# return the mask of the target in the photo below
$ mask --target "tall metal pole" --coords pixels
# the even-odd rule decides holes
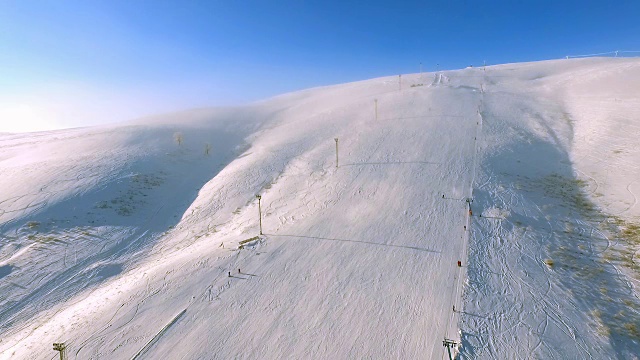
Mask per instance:
[[[338,161],[338,138],[334,138],[336,147],[336,167],[337,169],[339,164]]]
[[[258,198],[259,206],[259,234],[262,235],[263,235],[262,227],[261,214],[261,195],[256,195],[257,200]]]

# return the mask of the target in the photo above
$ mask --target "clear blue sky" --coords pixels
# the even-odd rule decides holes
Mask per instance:
[[[584,1],[447,1],[256,1],[229,0],[221,1],[36,1],[0,0],[0,131],[21,131],[120,121],[143,115],[195,107],[240,104],[303,88],[417,71],[422,61],[425,71],[432,71],[438,63],[441,69],[454,69],[486,61],[490,64],[560,58],[570,54],[584,54],[618,50],[640,50],[640,0]]]

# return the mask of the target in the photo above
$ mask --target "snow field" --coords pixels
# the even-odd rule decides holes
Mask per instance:
[[[414,358],[445,359],[444,337],[462,342],[459,358],[633,358],[640,352],[635,327],[640,322],[634,253],[635,183],[633,129],[638,126],[637,89],[630,85],[640,66],[636,59],[589,59],[506,65],[402,76],[403,90],[398,90],[397,76],[287,94],[244,108],[194,111],[138,121],[127,127],[76,130],[28,135],[2,135],[0,166],[11,174],[1,195],[0,287],[2,295],[0,358],[52,358],[51,342],[67,341],[70,359],[125,358]],[[256,193],[262,195],[263,237],[238,245],[258,234]],[[340,166],[335,168],[335,138],[339,138]],[[185,142],[178,147],[172,135],[182,132]],[[583,111],[585,104],[599,104],[596,111]],[[213,145],[210,156],[204,154],[205,143]]]

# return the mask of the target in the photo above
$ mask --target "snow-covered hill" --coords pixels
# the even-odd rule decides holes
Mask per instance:
[[[0,136],[0,359],[53,359],[52,342],[65,342],[69,359],[338,359],[349,358],[448,359],[444,338],[462,343],[457,350],[461,359],[557,358],[564,359],[640,358],[640,205],[640,148],[640,60],[594,58],[505,65],[382,78],[291,93],[245,107],[197,110],[140,120],[126,125]],[[263,235],[259,235],[258,198],[260,194]],[[336,137],[340,164],[336,168]]]

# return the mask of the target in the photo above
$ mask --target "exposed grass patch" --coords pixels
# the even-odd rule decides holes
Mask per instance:
[[[165,182],[162,178],[154,175],[142,174],[137,174],[132,177],[132,182],[140,185],[146,189],[150,189],[161,186]]]
[[[133,212],[133,210],[135,207],[132,208],[127,206],[120,206],[116,211],[119,215],[124,216],[130,216]]]
[[[34,240],[36,243],[46,245],[54,244],[59,243],[66,244],[67,242],[55,236],[51,235],[36,235],[32,237],[30,236],[29,235],[29,239]]]
[[[104,209],[111,208],[111,207],[107,201],[100,201],[96,206],[96,208],[100,209]]]
[[[596,209],[591,201],[590,202],[583,190],[588,184],[585,180],[566,177],[555,173],[553,173],[541,179],[541,185],[544,191],[547,196],[561,200],[564,206],[568,207],[588,216],[592,214]]]
[[[630,336],[637,339],[640,339],[640,330],[638,329],[638,325],[634,323],[625,323],[623,327]]]
[[[94,206],[95,208],[104,210],[109,209],[113,209],[118,215],[125,216],[131,216],[137,208],[144,206],[147,202],[144,198],[148,196],[149,191],[161,186],[164,182],[163,178],[159,176],[146,174],[135,174],[130,179],[130,183],[127,189],[119,192],[117,196],[109,200],[104,200],[97,202]]]
[[[611,334],[611,330],[609,326],[608,326],[604,323],[601,310],[597,309],[596,309],[589,312],[590,317],[592,318],[595,323],[595,327],[598,334],[608,337]]]
[[[640,225],[632,223],[626,222],[625,223],[620,235],[627,243],[635,245],[640,245]]]
[[[611,217],[608,222],[610,230],[614,235],[617,241],[618,245],[607,250],[604,256],[608,261],[624,267],[630,270],[633,277],[640,280],[640,259],[636,258],[636,254],[640,249],[640,224],[636,223],[616,217]]]
[[[551,239],[559,242],[543,262],[563,276],[573,277],[581,284],[585,284],[574,289],[576,298],[593,297],[591,316],[595,332],[603,336],[622,336],[634,340],[639,339],[640,313],[640,302],[635,298],[621,293],[619,287],[625,285],[617,282],[612,265],[625,272],[629,276],[640,280],[640,255],[636,255],[640,249],[640,223],[609,216],[601,211],[591,200],[592,196],[586,190],[588,181],[551,173],[543,178],[524,183],[525,187],[532,187],[543,191],[546,204],[556,209],[553,219],[547,219],[554,229],[554,235]],[[575,221],[576,217],[583,218],[586,222]],[[558,216],[567,217],[559,220]],[[547,210],[541,205],[542,211]]]

